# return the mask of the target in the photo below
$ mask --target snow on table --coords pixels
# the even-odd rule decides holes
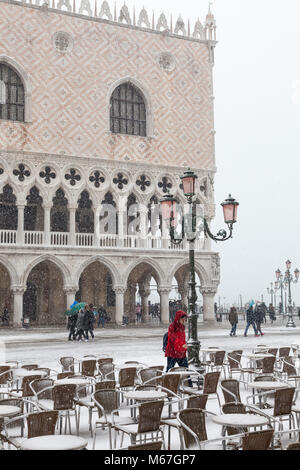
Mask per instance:
[[[0,417],[12,417],[18,415],[20,412],[21,414],[21,408],[20,408],[16,406],[0,405]]]
[[[77,436],[69,435],[46,435],[48,436],[43,436],[31,438],[26,440],[22,442],[21,446],[21,450],[80,450],[85,448],[88,443],[86,439]]]
[[[225,414],[212,417],[212,421],[217,424],[224,426],[243,427],[251,427],[262,426],[267,425],[269,421],[268,418],[259,415],[247,414]]]

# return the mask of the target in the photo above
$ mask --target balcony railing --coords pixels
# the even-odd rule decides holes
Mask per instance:
[[[143,250],[162,250],[183,251],[188,249],[188,244],[185,239],[180,245],[175,246],[171,244],[170,240],[150,235],[143,237],[132,235],[127,235],[121,238],[117,235],[111,234],[103,234],[98,237],[91,233],[76,233],[72,239],[70,232],[50,232],[47,237],[44,231],[24,231],[20,234],[15,230],[0,230],[0,244],[5,246],[14,245],[47,246],[65,247],[70,246],[75,246],[85,248],[95,247],[106,248],[140,249]],[[200,239],[195,241],[195,251],[205,250],[204,241]]]

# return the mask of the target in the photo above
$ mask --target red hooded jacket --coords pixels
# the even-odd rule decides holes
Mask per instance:
[[[186,358],[187,350],[183,348],[183,345],[186,344],[185,330],[185,326],[178,321],[183,317],[188,315],[184,311],[180,310],[176,312],[174,320],[169,327],[168,332],[168,341],[165,353],[165,357],[178,358]]]

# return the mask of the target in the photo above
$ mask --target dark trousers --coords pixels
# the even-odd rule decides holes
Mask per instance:
[[[260,322],[256,322],[257,332],[260,332],[258,333],[262,334],[261,327],[261,323]]]
[[[89,332],[91,336],[93,339],[94,337],[94,335],[93,330],[85,330],[86,339],[89,339]]]
[[[184,358],[175,358],[167,357],[167,367],[166,372],[168,372],[171,368],[175,367],[176,363],[177,363],[179,367],[184,367],[188,368],[188,361],[186,357]],[[192,387],[193,385],[191,380],[189,379],[188,381],[189,387]]]
[[[70,327],[69,334],[69,338],[67,339],[71,340],[73,338],[74,341],[76,339],[75,328],[75,327],[71,328]]]
[[[82,339],[82,335],[85,339],[89,339],[86,336],[86,335],[83,329],[79,329],[76,334],[76,339],[78,335],[78,340],[81,340]]]
[[[231,330],[230,335],[236,336],[236,334],[237,324],[236,323],[232,325],[232,329]]]

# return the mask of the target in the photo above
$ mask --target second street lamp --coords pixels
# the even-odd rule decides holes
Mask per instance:
[[[286,326],[287,327],[296,327],[296,326],[293,319],[293,308],[292,303],[291,288],[291,284],[293,283],[297,283],[299,279],[299,270],[296,268],[294,272],[294,277],[291,273],[291,261],[287,259],[286,264],[286,268],[287,268],[284,276],[282,275],[280,270],[278,269],[276,272],[276,276],[279,281],[281,277],[282,282],[284,282],[288,290],[288,322]]]
[[[187,343],[188,349],[188,357],[189,363],[199,369],[200,365],[199,353],[200,351],[200,343],[198,339],[198,333],[197,326],[198,314],[195,309],[197,298],[195,276],[195,258],[194,243],[197,237],[196,224],[196,216],[193,210],[193,199],[195,195],[195,184],[197,176],[192,170],[188,169],[181,178],[183,186],[183,191],[189,205],[189,210],[186,218],[188,223],[183,219],[181,226],[181,235],[176,230],[176,224],[177,215],[176,207],[178,202],[170,193],[160,200],[163,219],[168,223],[171,242],[176,245],[181,244],[185,235],[189,243],[189,286],[188,309],[188,339]],[[229,235],[225,229],[221,230],[215,235],[211,234],[206,218],[203,216],[203,228],[205,236],[210,238],[215,241],[224,241],[232,238],[233,226],[237,219],[237,210],[239,203],[229,195],[229,198],[224,201],[221,205],[223,209],[224,216],[224,220],[228,227]]]

